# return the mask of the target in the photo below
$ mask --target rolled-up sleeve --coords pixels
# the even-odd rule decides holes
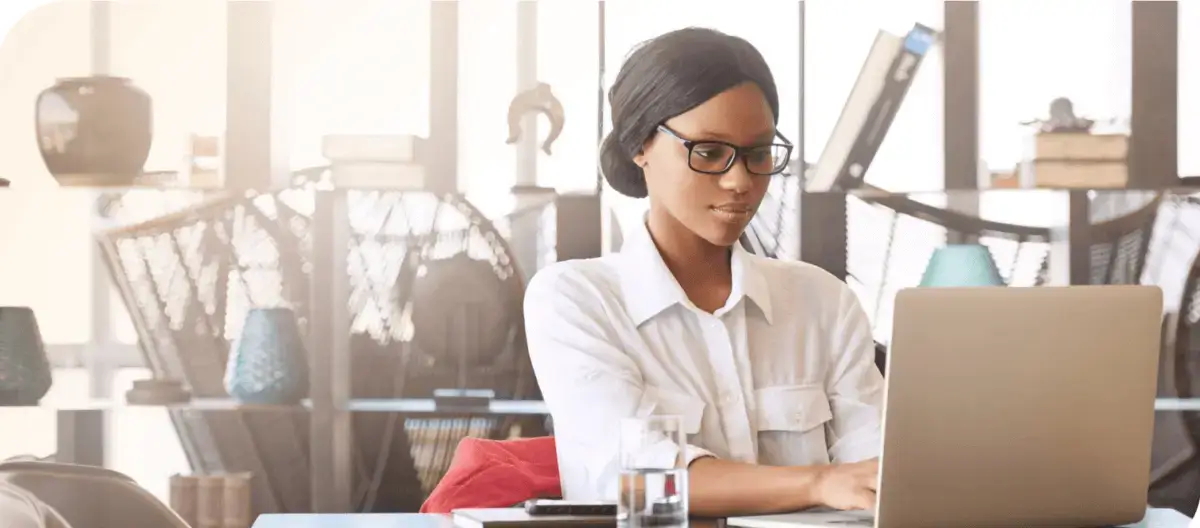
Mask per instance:
[[[827,385],[833,418],[828,429],[830,459],[835,463],[850,463],[878,457],[881,451],[881,432],[882,404],[884,389],[883,378],[875,363],[875,344],[868,319],[853,291],[848,287],[843,287],[840,298],[837,322],[833,336],[833,360]]]
[[[610,321],[613,316],[603,302],[600,292],[582,273],[560,264],[543,269],[530,282],[525,292],[524,309],[527,344],[536,378],[553,420],[564,498],[571,500],[615,500],[617,495],[620,419],[653,414],[654,402],[647,398],[640,370],[626,352]],[[712,453],[689,445],[685,457],[687,462]],[[665,455],[674,460],[678,452]]]

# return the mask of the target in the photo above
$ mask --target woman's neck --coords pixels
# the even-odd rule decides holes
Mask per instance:
[[[730,256],[730,248],[715,245],[697,235],[667,214],[655,214],[653,209],[646,220],[650,235],[664,262],[693,304],[704,311],[713,312],[725,304],[732,288],[732,278]]]

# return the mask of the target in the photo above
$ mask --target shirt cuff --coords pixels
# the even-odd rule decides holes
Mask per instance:
[[[879,457],[881,450],[881,435],[878,428],[869,428],[869,429],[857,432],[840,439],[829,448],[830,459],[834,463],[853,463]]]
[[[685,459],[686,463],[685,467],[689,467],[695,461],[701,458],[706,458],[710,457],[714,458],[718,458],[714,453],[694,445],[688,444],[685,451]]]

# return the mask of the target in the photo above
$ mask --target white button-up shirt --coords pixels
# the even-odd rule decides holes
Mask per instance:
[[[732,291],[725,306],[710,314],[692,304],[663,261],[643,224],[628,237],[621,252],[599,258],[561,262],[541,270],[528,285],[524,306],[528,347],[536,377],[553,420],[564,496],[571,500],[615,500],[618,475],[619,423],[622,418],[658,414],[682,415],[688,444],[687,462],[704,455],[768,465],[813,465],[859,461],[879,456],[883,380],[874,363],[874,343],[867,319],[854,294],[845,284],[816,266],[755,256],[735,245],[732,255]]]

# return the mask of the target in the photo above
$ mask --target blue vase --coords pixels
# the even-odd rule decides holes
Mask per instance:
[[[921,287],[966,287],[1005,286],[1004,282],[987,247],[980,244],[956,244],[938,248],[931,257],[920,282]]]
[[[35,405],[46,395],[52,384],[51,370],[34,312],[28,307],[0,307],[0,405],[12,406],[19,405]]]
[[[308,360],[295,315],[289,308],[256,308],[248,312],[241,334],[234,344],[228,358],[225,376],[225,387],[230,396],[244,403],[257,404],[292,405],[298,403],[308,395],[309,385]]]

